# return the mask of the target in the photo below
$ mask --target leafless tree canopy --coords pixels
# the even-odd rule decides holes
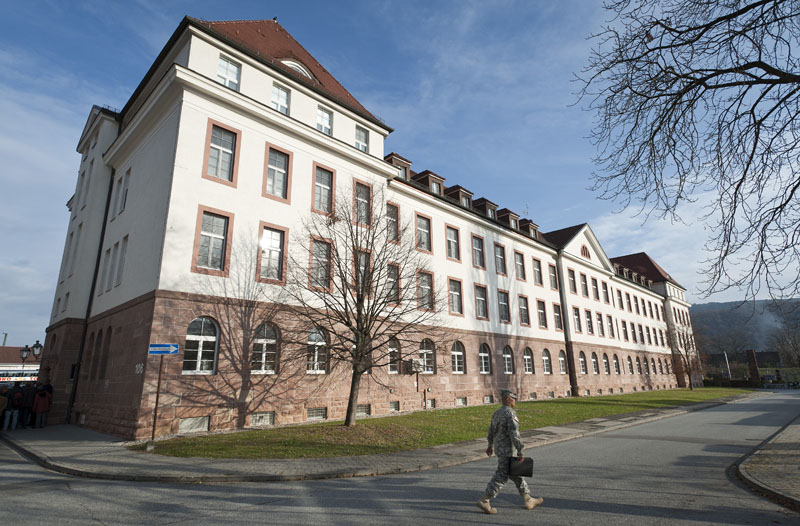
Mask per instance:
[[[344,366],[351,371],[350,396],[345,424],[354,424],[359,384],[363,374],[388,367],[399,367],[403,358],[420,353],[420,342],[427,338],[433,343],[438,340],[431,327],[444,324],[439,316],[445,305],[445,293],[437,290],[425,254],[416,249],[416,232],[409,227],[408,218],[398,217],[387,203],[381,187],[357,183],[338,187],[329,213],[310,212],[296,233],[289,258],[286,291],[299,327],[323,329],[326,339],[328,367]],[[309,367],[320,367],[310,362],[312,358],[309,350]],[[380,381],[375,374],[371,380]]]
[[[796,323],[784,318],[781,325],[774,334],[772,339],[772,343],[775,349],[780,355],[785,366],[794,367],[800,367],[800,324]]]
[[[652,213],[678,220],[679,205],[709,191],[715,197],[704,218],[709,228],[705,294],[732,288],[741,288],[748,299],[765,290],[775,298],[796,296],[800,290],[800,200],[797,193],[800,186],[800,120],[800,66],[797,55],[800,2],[788,0],[616,0],[605,4],[613,18],[600,34],[582,78],[583,85],[580,96],[598,116],[592,136],[599,150],[593,188],[625,207],[634,203],[647,218]]]

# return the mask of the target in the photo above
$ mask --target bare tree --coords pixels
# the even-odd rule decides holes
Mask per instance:
[[[295,337],[301,343],[303,335],[310,335],[305,352],[308,371],[328,372],[339,364],[347,367],[350,373],[350,387],[345,426],[354,425],[360,383],[363,375],[376,369],[401,366],[401,362],[413,352],[423,355],[425,368],[436,368],[435,355],[420,351],[420,341],[427,339],[432,343],[440,338],[435,328],[442,325],[440,314],[444,308],[444,294],[436,290],[433,274],[428,267],[430,235],[426,238],[423,231],[411,231],[408,223],[402,220],[397,207],[386,202],[382,188],[356,182],[338,187],[335,199],[321,189],[315,197],[315,209],[305,218],[293,244],[296,250],[291,253],[286,289],[298,328],[306,328]],[[372,380],[379,381],[376,375],[370,375]]]
[[[592,137],[599,150],[593,189],[626,207],[634,203],[640,207],[639,213],[679,219],[679,204],[696,199],[698,192],[712,192],[715,198],[704,217],[710,232],[704,294],[732,288],[742,289],[749,300],[764,289],[774,298],[797,296],[800,291],[800,198],[800,67],[796,50],[800,33],[800,3],[788,0],[611,0],[604,6],[613,18],[595,38],[598,42],[583,73],[580,97],[598,115]]]
[[[702,367],[701,358],[696,345],[692,334],[683,332],[679,330],[675,330],[675,332],[669,334],[671,350],[676,363],[674,369],[676,376],[680,378],[684,375],[688,378],[688,385],[692,391],[696,380],[702,377]]]
[[[772,343],[775,349],[780,355],[785,366],[794,367],[800,367],[800,325],[791,323],[784,318],[784,324],[772,335]]]

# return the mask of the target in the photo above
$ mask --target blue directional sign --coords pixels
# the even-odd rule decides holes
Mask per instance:
[[[149,344],[148,355],[167,355],[178,354],[179,348],[179,344]]]

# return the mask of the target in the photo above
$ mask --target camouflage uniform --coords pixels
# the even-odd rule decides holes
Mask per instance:
[[[496,473],[488,484],[486,490],[487,495],[494,498],[509,478],[514,482],[521,496],[530,493],[526,482],[522,477],[509,477],[509,460],[521,456],[524,447],[519,432],[519,421],[515,411],[507,405],[503,405],[494,413],[488,435],[488,445],[494,449],[494,453],[498,458],[498,465]],[[516,449],[516,456],[512,449]]]

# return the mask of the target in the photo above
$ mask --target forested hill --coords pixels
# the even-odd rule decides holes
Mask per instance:
[[[741,304],[737,302],[708,303],[693,305],[690,310],[693,327],[698,345],[706,352],[719,352],[723,349],[719,345],[729,348],[740,346],[740,350],[752,348],[758,351],[772,351],[771,334],[783,325],[783,316],[786,316],[790,323],[800,324],[800,299],[780,301],[777,306],[770,300],[763,300]]]

